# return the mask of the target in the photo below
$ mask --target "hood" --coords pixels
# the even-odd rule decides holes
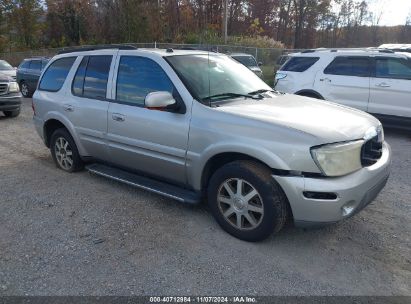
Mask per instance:
[[[14,79],[9,75],[3,73],[3,71],[0,71],[0,82],[7,82],[14,81]]]
[[[12,70],[0,70],[0,74],[6,75],[10,77],[15,78],[16,76],[16,70],[14,69]]]
[[[359,139],[363,138],[367,130],[371,127],[380,125],[379,121],[372,116],[362,111],[325,101],[295,95],[285,94],[274,97],[257,100],[234,101],[217,108],[222,111],[252,119],[297,130],[301,132],[309,134],[317,139],[316,144],[322,144]]]

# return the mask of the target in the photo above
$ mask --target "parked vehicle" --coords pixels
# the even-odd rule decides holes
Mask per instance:
[[[390,50],[397,52],[406,52],[411,53],[411,44],[383,44],[379,46],[379,49],[383,49]]]
[[[10,77],[14,80],[16,80],[16,68],[15,68],[6,61],[4,60],[0,60],[0,74],[2,74]]]
[[[50,58],[40,57],[35,57],[33,58],[24,59],[22,63],[19,66],[17,70],[17,81],[20,87],[22,95],[25,97],[31,97],[36,89],[37,85],[41,72],[47,64]]]
[[[264,76],[260,67],[262,64],[261,62],[257,63],[255,57],[249,54],[241,53],[234,53],[230,55],[231,57],[245,66],[255,73],[255,74],[261,78]]]
[[[261,240],[280,230],[289,218],[301,226],[331,223],[350,217],[362,209],[376,197],[387,181],[390,168],[390,149],[384,138],[382,126],[377,119],[366,113],[323,101],[275,92],[248,69],[222,54],[185,50],[135,49],[123,46],[115,49],[97,49],[69,50],[54,57],[45,69],[33,98],[34,121],[37,131],[50,151],[58,168],[70,173],[82,169],[85,163],[90,172],[157,193],[186,203],[195,204],[206,198],[214,217],[224,230],[241,239],[249,241]]]
[[[15,117],[19,115],[21,106],[21,95],[19,91],[19,87],[16,81],[11,77],[0,73],[0,111],[2,111],[6,117]]]
[[[385,50],[367,49],[363,50],[355,49],[347,50],[313,50],[292,54],[290,59],[280,68],[275,77],[276,81],[275,88],[279,91],[332,101],[368,112],[380,118],[387,126],[399,126],[403,128],[411,128],[411,106],[410,102],[411,86],[411,60],[405,55]]]

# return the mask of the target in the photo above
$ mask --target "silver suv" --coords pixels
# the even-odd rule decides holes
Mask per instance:
[[[225,55],[200,51],[141,49],[123,46],[114,49],[68,50],[54,57],[45,68],[33,98],[34,120],[37,131],[49,148],[57,167],[68,172],[80,170],[85,165],[90,172],[154,192],[187,203],[194,204],[206,199],[215,218],[224,230],[241,239],[249,241],[261,240],[280,230],[289,218],[301,226],[337,222],[358,212],[376,197],[388,179],[390,164],[390,148],[384,140],[383,130],[378,120],[364,112],[324,101],[275,92],[246,67]]]

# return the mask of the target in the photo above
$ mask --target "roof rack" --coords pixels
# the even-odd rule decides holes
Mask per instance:
[[[78,47],[68,48],[64,48],[57,53],[58,54],[63,54],[75,52],[91,51],[98,50],[110,49],[127,50],[136,50],[137,48],[131,45],[130,45],[129,45],[107,44],[109,45],[100,45],[90,46]]]
[[[369,48],[362,47],[364,48],[325,48],[309,49],[301,51],[301,53],[311,53],[319,51],[328,51],[332,52],[345,51],[371,51],[383,53],[394,53],[394,51],[389,49],[385,49],[373,47],[367,47]]]

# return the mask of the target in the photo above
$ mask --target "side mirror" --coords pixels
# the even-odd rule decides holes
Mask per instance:
[[[258,62],[258,66],[262,66],[264,64],[262,62]]]
[[[158,92],[153,92],[148,94],[145,98],[145,107],[152,110],[157,110],[174,109],[174,108],[177,104],[175,99],[174,98],[171,93],[164,91],[156,91]]]

